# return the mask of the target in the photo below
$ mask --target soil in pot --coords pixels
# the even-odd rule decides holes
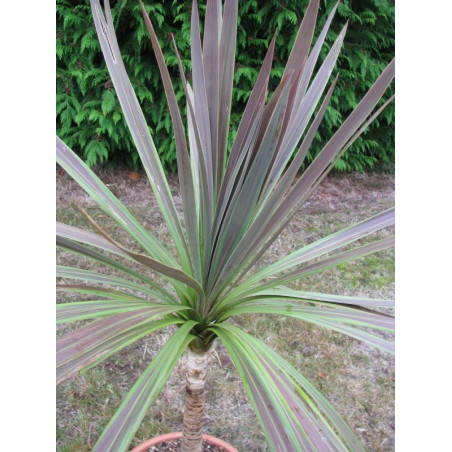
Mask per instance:
[[[180,452],[182,440],[177,438],[176,440],[166,441],[156,446],[151,446],[146,452]],[[203,447],[202,452],[223,452],[226,450],[221,447],[207,444],[206,442],[203,442]]]

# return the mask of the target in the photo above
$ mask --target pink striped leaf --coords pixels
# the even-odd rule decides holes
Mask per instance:
[[[95,286],[72,284],[57,284],[56,290],[62,292],[68,292],[81,293],[99,296],[108,299],[136,301],[150,301],[145,298],[136,296],[126,292],[112,289],[95,287]]]
[[[322,304],[324,303],[331,304],[358,306],[372,308],[376,307],[381,308],[395,308],[394,300],[371,299],[362,297],[357,297],[309,292],[291,289],[283,286],[279,286],[274,288],[258,292],[252,295],[258,297],[278,297],[288,299],[295,299]]]
[[[127,249],[116,241],[99,226],[89,214],[82,209],[80,209],[85,217],[92,226],[107,240],[117,248],[134,260],[169,278],[174,281],[179,282],[191,287],[196,290],[200,297],[204,297],[204,292],[198,281],[194,279],[189,275],[183,271],[173,267],[168,266],[157,260],[145,255],[137,253]],[[184,286],[179,286],[184,293],[186,291]]]
[[[72,322],[72,321],[85,320],[103,317],[123,312],[132,311],[148,307],[159,307],[158,303],[146,302],[147,301],[138,302],[110,299],[108,300],[90,300],[77,302],[61,303],[56,305],[56,317],[57,323]]]
[[[394,353],[394,343],[381,337],[378,334],[361,329],[366,328],[390,332],[394,332],[395,322],[394,317],[379,312],[357,307],[333,305],[311,306],[298,304],[282,299],[267,298],[251,300],[225,311],[218,321],[223,321],[232,316],[247,314],[271,314],[291,317],[303,321],[316,324],[347,335],[388,352]]]
[[[190,158],[188,152],[188,147],[181,116],[172,83],[159,42],[152,24],[141,0],[140,1],[141,9],[149,35],[162,79],[175,134],[176,152],[179,179],[181,188],[184,216],[186,223],[186,230],[195,276],[200,280],[200,266],[198,226],[196,216],[192,214],[196,209],[195,189],[190,164]]]
[[[248,262],[255,262],[257,256],[261,255],[276,238],[306,199],[306,195],[319,178],[323,176],[325,170],[329,164],[366,120],[388,87],[394,76],[394,61],[386,68],[359,104],[303,175],[271,214],[265,207],[255,219],[229,258],[223,270],[224,275],[230,273],[233,266],[235,274]],[[227,279],[220,281],[222,288],[230,281]]]
[[[97,34],[105,61],[113,84],[136,147],[153,190],[156,199],[167,224],[181,259],[183,268],[188,273],[192,273],[192,267],[183,232],[169,187],[156,149],[137,98],[127,75],[120,53],[114,29],[109,0],[104,0],[104,12],[102,9],[99,0],[91,0],[91,7]]]
[[[308,319],[314,316],[326,320],[345,323],[388,331],[394,331],[395,321],[394,317],[366,309],[359,309],[359,307],[348,307],[341,305],[329,305],[323,302],[323,306],[310,306],[293,303],[288,300],[271,298],[259,299],[260,298],[242,303],[236,307],[226,311],[221,319],[223,320],[230,316],[239,315],[247,313],[258,313],[275,314],[293,317],[302,320]]]
[[[162,305],[144,308],[139,308],[135,310],[112,315],[104,319],[95,321],[58,340],[56,357],[57,365],[57,384],[70,378],[89,365],[99,362],[127,345],[152,332],[165,326],[182,322],[183,321],[174,317],[156,322],[155,317],[165,315],[187,307],[179,307]]]
[[[136,283],[122,278],[93,271],[57,265],[56,270],[56,276],[59,277],[82,281],[109,286],[117,290],[120,289],[127,289],[149,295],[152,297],[156,297],[156,292],[145,285]]]
[[[312,260],[350,244],[371,234],[394,224],[395,220],[395,210],[391,208],[368,219],[325,237],[310,244],[288,255],[265,268],[243,282],[237,287],[231,289],[226,300],[233,298],[241,298],[258,290],[264,290],[262,283],[266,278],[273,277],[274,286],[285,284],[293,276],[295,278],[308,274],[309,269],[307,265],[302,269],[280,276],[280,273],[289,270],[294,267]],[[368,248],[363,248],[357,247],[353,253],[335,255],[335,257],[328,257],[321,261],[325,264],[331,261],[337,263],[342,262],[338,256],[342,256],[345,260],[360,256],[360,250],[365,254],[368,252]],[[384,247],[392,246],[393,242],[384,242],[379,244]],[[323,269],[322,265],[318,263],[311,268],[316,268]]]
[[[230,354],[247,390],[272,451],[284,452],[303,451],[364,451],[363,447],[353,433],[328,402],[315,391],[312,386],[289,365],[261,342],[232,325],[223,323],[211,328],[216,332]],[[333,427],[333,423],[338,430],[338,434]]]
[[[149,406],[159,394],[167,382],[180,357],[187,346],[195,337],[188,333],[197,322],[188,321],[179,328],[162,348],[145,371],[140,376],[102,433],[94,447],[92,452],[123,452],[128,450],[128,446],[146,413]]]
[[[152,256],[164,263],[177,266],[178,265],[174,258],[164,248],[157,239],[138,222],[114,195],[68,146],[57,137],[56,141],[57,161],[70,176],[92,197],[105,213],[113,219]]]
[[[109,267],[120,271],[141,281],[145,284],[151,286],[154,290],[148,288],[147,293],[152,295],[158,299],[172,303],[177,303],[176,299],[167,291],[148,277],[130,267],[119,262],[91,248],[66,238],[57,236],[56,245],[59,247],[81,255],[86,258],[94,260]]]

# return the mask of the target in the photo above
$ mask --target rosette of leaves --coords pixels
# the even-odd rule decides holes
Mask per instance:
[[[358,439],[330,404],[303,375],[261,341],[236,326],[229,320],[250,312],[292,317],[342,333],[389,352],[394,350],[393,343],[383,338],[378,331],[393,331],[394,318],[376,308],[393,308],[394,302],[293,290],[287,284],[339,264],[394,245],[394,238],[360,240],[395,223],[393,208],[314,242],[257,271],[250,271],[339,159],[394,97],[377,106],[394,78],[394,60],[388,66],[302,175],[296,177],[325,113],[338,77],[328,86],[347,28],[346,23],[324,60],[318,59],[337,4],[332,10],[319,36],[312,44],[319,0],[310,1],[277,90],[267,99],[275,42],[273,38],[241,119],[233,144],[228,146],[231,97],[233,86],[237,20],[237,0],[208,0],[202,42],[196,0],[191,11],[191,37],[192,71],[189,84],[174,44],[186,97],[187,134],[158,39],[142,4],[142,10],[163,81],[174,131],[182,207],[179,214],[146,122],[122,62],[108,0],[102,8],[98,0],[91,0],[94,23],[111,79],[154,194],[171,235],[176,253],[170,252],[150,230],[145,229],[70,148],[57,138],[57,161],[140,247],[142,252],[133,251],[110,236],[87,212],[83,213],[95,232],[57,223],[57,246],[124,273],[124,278],[59,265],[56,275],[72,282],[58,285],[60,289],[93,294],[102,299],[57,304],[57,321],[94,320],[57,342],[57,382],[64,381],[83,369],[90,368],[135,341],[172,324],[178,327],[132,388],[94,446],[95,451],[125,451],[148,408],[161,391],[182,354],[187,352],[186,369],[187,374],[182,451],[200,451],[208,352],[216,341],[223,342],[244,384],[272,451],[364,450]],[[152,278],[155,273],[166,279],[164,286]]]

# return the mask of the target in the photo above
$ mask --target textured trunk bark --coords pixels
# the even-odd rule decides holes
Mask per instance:
[[[197,353],[189,349],[186,364],[186,395],[183,422],[182,452],[202,452],[202,437],[204,421],[204,413],[205,395],[204,390],[206,378],[208,355],[207,353]]]

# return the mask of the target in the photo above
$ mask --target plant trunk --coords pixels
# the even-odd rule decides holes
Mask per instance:
[[[202,438],[204,422],[204,415],[205,395],[204,391],[206,378],[208,355],[206,352],[197,353],[189,349],[186,364],[186,391],[185,406],[183,422],[182,452],[202,452]]]

